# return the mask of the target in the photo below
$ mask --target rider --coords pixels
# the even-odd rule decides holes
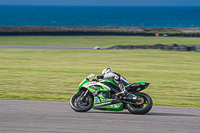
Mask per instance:
[[[124,77],[117,73],[113,72],[111,68],[106,68],[102,71],[102,75],[96,76],[95,80],[96,79],[111,79],[117,84],[121,91],[122,92],[117,93],[123,95],[127,95],[128,93],[125,89],[125,85],[128,85],[129,83]]]

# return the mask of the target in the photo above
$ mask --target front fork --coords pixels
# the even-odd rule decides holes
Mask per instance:
[[[79,100],[84,101],[86,100],[86,96],[88,93],[88,89],[87,91],[82,93],[80,97],[82,98]]]

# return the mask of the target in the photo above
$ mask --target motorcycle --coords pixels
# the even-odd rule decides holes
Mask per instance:
[[[70,101],[70,105],[73,110],[79,112],[85,112],[90,110],[91,108],[100,110],[117,111],[122,111],[123,109],[127,109],[130,113],[135,114],[144,114],[148,113],[151,109],[153,105],[153,102],[151,98],[148,94],[140,92],[148,87],[150,83],[144,82],[139,82],[130,84],[126,86],[125,87],[128,93],[127,95],[120,95],[120,90],[118,86],[110,79],[105,79],[99,82],[99,80],[95,79],[89,80],[96,74],[91,74],[81,82],[78,87],[78,92],[71,97]]]

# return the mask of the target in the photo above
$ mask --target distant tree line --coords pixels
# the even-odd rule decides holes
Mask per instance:
[[[106,35],[125,36],[168,36],[177,37],[175,36],[184,37],[200,37],[200,28],[157,28],[137,27],[75,27],[57,26],[53,27],[37,26],[10,26],[11,27],[0,26],[0,35],[3,36],[21,36],[21,35],[25,36],[32,35],[36,35],[41,36],[39,35],[62,36],[67,36],[86,35]]]
[[[189,46],[181,45],[173,44],[172,46],[168,45],[158,44],[154,44],[156,45],[118,45],[106,48],[107,49],[157,49],[166,50],[181,51],[195,51],[200,52],[200,46]]]
[[[44,35],[57,36],[69,36],[86,35],[103,35],[126,36],[155,36],[155,33],[136,32],[117,31],[62,31],[40,32],[33,32],[30,31],[26,32],[0,32],[0,35],[3,36],[33,36],[31,35],[38,36]],[[159,33],[159,36],[163,36],[178,37],[200,37],[200,33],[164,33]]]

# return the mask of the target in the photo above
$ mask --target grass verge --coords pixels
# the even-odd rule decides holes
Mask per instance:
[[[200,38],[196,37],[152,37],[132,36],[0,36],[0,45],[17,45],[38,46],[91,46],[91,47],[95,46],[108,47],[116,45],[148,45],[161,44],[170,45],[175,44],[191,46],[200,46]]]
[[[36,100],[53,101],[60,101],[67,102],[73,94],[77,92],[77,86],[85,77],[91,73],[99,75],[104,68],[110,67],[115,71],[121,74],[131,82],[144,81],[152,83],[144,92],[150,95],[153,99],[154,105],[165,106],[199,107],[200,107],[200,70],[199,72],[200,64],[200,52],[182,52],[172,51],[150,50],[61,50],[57,49],[53,50],[37,49],[0,49],[0,99]]]

